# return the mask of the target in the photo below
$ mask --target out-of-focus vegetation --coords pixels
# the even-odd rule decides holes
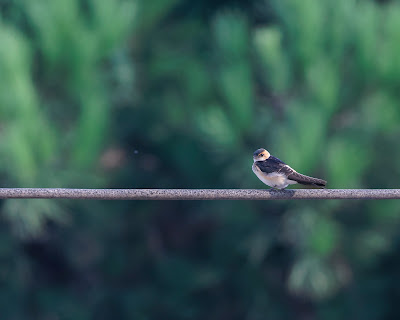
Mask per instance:
[[[0,0],[0,143],[1,183],[3,187],[264,188],[251,171],[253,150],[263,146],[301,172],[326,179],[330,188],[396,188],[400,177],[400,1],[310,0],[205,1],[173,0],[139,1],[107,0]],[[5,200],[1,203],[0,262],[0,318],[7,319],[394,319],[399,318],[400,210],[398,201],[152,202],[117,202],[30,200]]]

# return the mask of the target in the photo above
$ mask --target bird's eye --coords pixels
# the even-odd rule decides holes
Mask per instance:
[[[259,157],[263,156],[263,153],[261,153],[258,155]]]

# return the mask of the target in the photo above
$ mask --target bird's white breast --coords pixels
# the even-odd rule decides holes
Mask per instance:
[[[285,188],[290,184],[294,184],[298,182],[291,180],[289,180],[284,174],[277,172],[268,173],[268,174],[261,171],[259,167],[254,163],[252,167],[253,171],[260,180],[267,185],[271,187],[281,189]]]

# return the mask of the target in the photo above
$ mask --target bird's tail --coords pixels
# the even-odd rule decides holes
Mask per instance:
[[[320,187],[325,187],[327,182],[326,181],[321,179],[315,178],[308,176],[295,172],[290,175],[289,179],[292,180],[296,181],[301,184],[306,185],[314,185]]]

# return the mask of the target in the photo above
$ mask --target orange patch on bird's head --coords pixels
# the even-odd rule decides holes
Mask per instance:
[[[262,148],[258,149],[253,153],[253,158],[254,162],[258,161],[262,161],[266,160],[270,157],[270,153],[266,150]]]

